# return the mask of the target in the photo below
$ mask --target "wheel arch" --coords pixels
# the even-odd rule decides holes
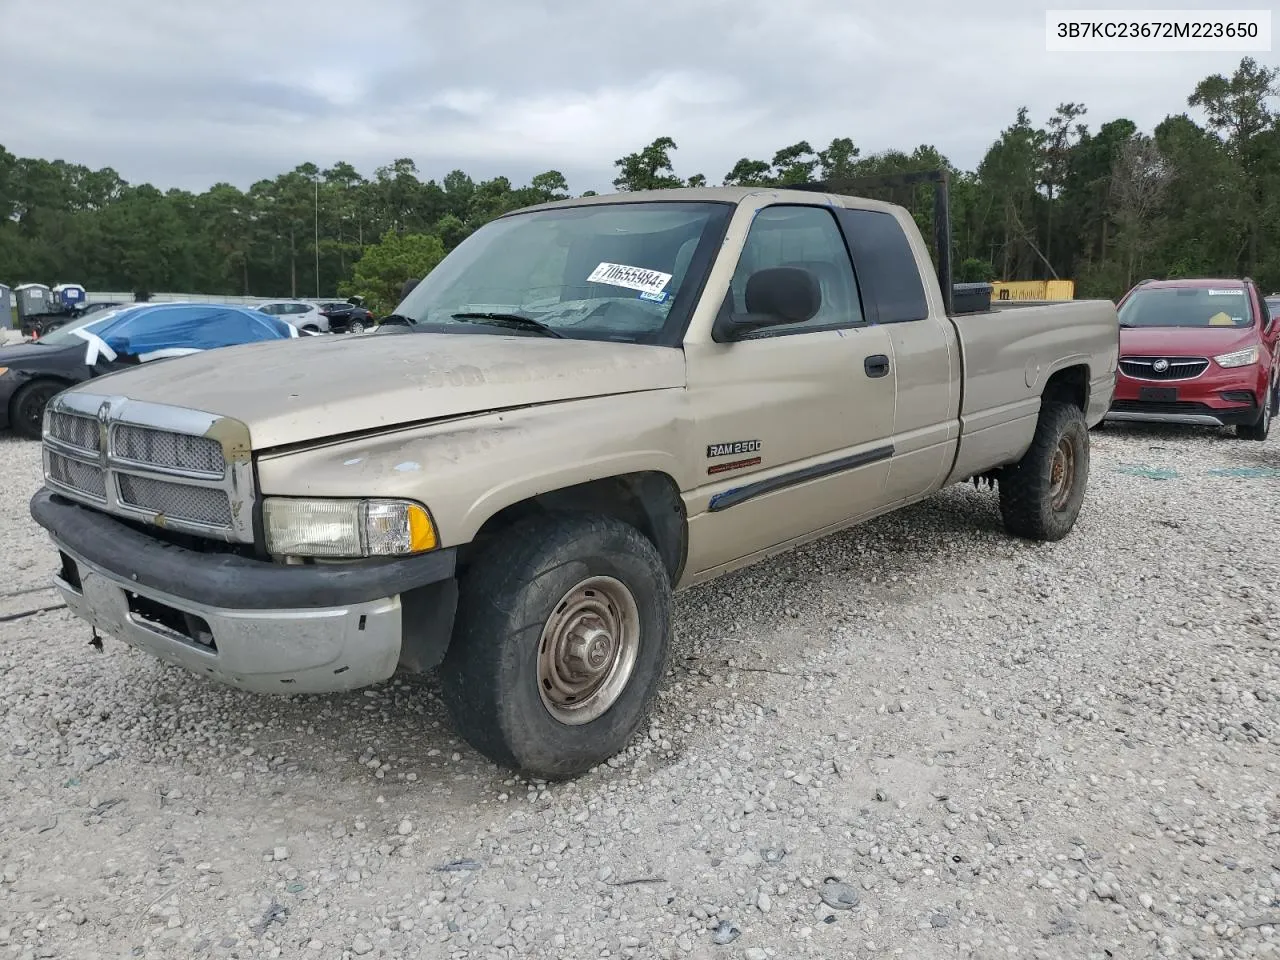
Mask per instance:
[[[1090,383],[1090,369],[1086,363],[1075,363],[1056,370],[1046,380],[1041,396],[1042,405],[1055,402],[1068,403],[1077,407],[1083,412],[1088,410]]]
[[[613,517],[634,527],[653,543],[673,584],[679,581],[687,558],[688,540],[687,514],[678,484],[668,473],[654,470],[644,470],[605,477],[542,492],[503,507],[485,520],[470,543],[461,550],[460,565],[465,566],[468,559],[508,528],[529,516],[541,513],[592,513]]]

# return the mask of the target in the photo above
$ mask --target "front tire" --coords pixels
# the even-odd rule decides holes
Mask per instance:
[[[1072,403],[1048,402],[1043,404],[1031,446],[1018,463],[1002,468],[998,480],[1000,510],[1005,527],[1012,535],[1043,542],[1058,541],[1065,537],[1074,526],[1083,504],[1090,464],[1089,433],[1082,412]]]
[[[1237,436],[1241,439],[1260,442],[1265,441],[1268,437],[1272,420],[1273,406],[1273,398],[1269,395],[1263,404],[1258,421],[1250,425],[1241,424],[1236,427]]]
[[[671,582],[655,546],[634,527],[609,517],[560,514],[537,517],[514,526],[472,562],[461,581],[456,631],[441,669],[442,692],[460,736],[490,760],[528,776],[554,781],[578,776],[623,750],[645,721],[666,665],[670,634]]]
[[[17,391],[11,402],[11,425],[15,433],[26,439],[41,440],[44,411],[49,401],[64,389],[63,384],[47,380],[39,380],[26,385]]]

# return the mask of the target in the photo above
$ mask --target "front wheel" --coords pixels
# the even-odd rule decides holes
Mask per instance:
[[[28,384],[18,390],[12,401],[11,410],[11,426],[18,435],[27,439],[41,440],[44,412],[49,400],[64,389],[64,385],[53,381],[40,380]]]
[[[670,633],[671,583],[655,546],[633,526],[605,516],[551,515],[528,520],[506,531],[501,540],[477,557],[462,577],[456,630],[441,670],[443,696],[461,736],[490,760],[528,776],[555,781],[577,776],[622,751],[645,721],[666,665]]]
[[[1252,424],[1242,424],[1237,426],[1236,430],[1237,436],[1241,439],[1260,442],[1265,441],[1268,437],[1272,419],[1273,407],[1273,398],[1269,396],[1264,400],[1258,420]]]
[[[1032,443],[1022,459],[1000,471],[998,485],[1001,515],[1006,529],[1016,536],[1039,541],[1052,542],[1064,538],[1074,526],[1083,504],[1090,464],[1089,432],[1082,413],[1074,404],[1052,402],[1043,404]]]

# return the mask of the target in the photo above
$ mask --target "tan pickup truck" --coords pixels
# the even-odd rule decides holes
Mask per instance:
[[[495,762],[544,779],[576,776],[621,750],[642,723],[667,665],[672,593],[977,477],[995,481],[1005,525],[1013,535],[1050,542],[1068,534],[1080,512],[1089,470],[1089,430],[1110,407],[1117,368],[1118,320],[1110,301],[1081,301],[948,315],[923,237],[902,207],[821,192],[722,188],[595,196],[513,212],[479,229],[430,273],[374,334],[232,347],[104,377],[58,394],[46,412],[43,440],[46,483],[30,506],[61,554],[55,581],[71,610],[97,628],[175,665],[249,691],[290,694],[348,690],[436,667],[459,733]]]

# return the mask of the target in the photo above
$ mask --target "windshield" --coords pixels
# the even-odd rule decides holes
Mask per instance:
[[[657,342],[667,330],[685,321],[672,311],[679,301],[681,315],[689,310],[682,292],[697,290],[705,264],[734,208],[727,204],[688,202],[667,203],[645,202],[577,206],[518,214],[491,222],[466,239],[417,285],[394,312],[412,322],[410,329],[435,331],[464,329],[510,335],[521,333],[516,324],[487,327],[477,324],[478,313],[536,320],[566,338]]]
[[[1249,327],[1252,321],[1248,299],[1244,288],[1170,287],[1139,290],[1132,294],[1119,311],[1120,325],[1128,327]]]
[[[64,346],[70,344],[85,342],[79,337],[74,335],[73,331],[85,328],[91,325],[97,326],[103,324],[120,312],[119,308],[107,310],[97,310],[69,322],[42,336],[36,342],[53,346]]]

